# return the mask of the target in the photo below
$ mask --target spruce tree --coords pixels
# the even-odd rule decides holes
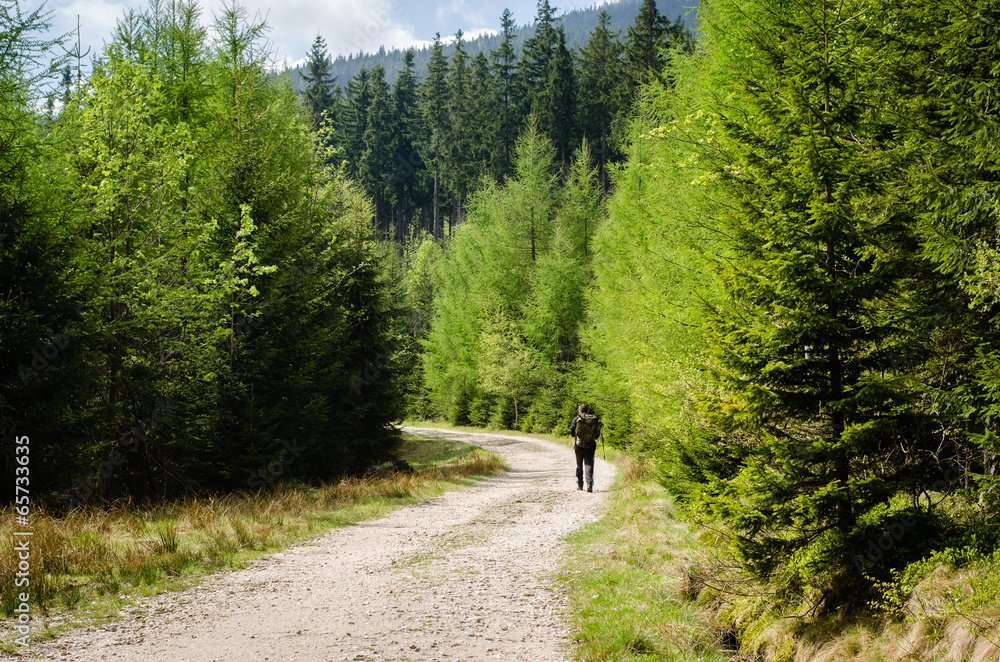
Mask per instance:
[[[424,165],[416,148],[422,131],[420,113],[418,105],[417,83],[414,74],[414,51],[408,48],[403,54],[403,69],[399,71],[392,97],[393,113],[392,131],[390,139],[394,172],[390,184],[390,193],[395,215],[396,241],[402,244],[406,240],[410,218],[417,203],[417,198],[420,190],[418,172]]]
[[[930,358],[923,370],[926,401],[934,402],[946,443],[939,460],[963,467],[971,511],[984,518],[996,512],[1000,483],[997,474],[1000,439],[995,421],[1000,410],[997,369],[1000,364],[997,285],[1000,272],[997,229],[1000,169],[995,158],[1000,107],[992,90],[998,52],[998,12],[994,5],[980,1],[958,5],[919,2],[900,6],[877,2],[873,25],[888,47],[885,82],[902,139],[898,149],[911,166],[898,189],[900,199],[894,203],[913,209],[924,256],[934,272],[920,293],[915,335]]]
[[[516,55],[513,43],[515,26],[513,17],[509,9],[505,9],[501,18],[501,43],[498,49],[490,53],[497,84],[499,102],[502,108],[500,138],[502,149],[502,175],[506,176],[510,170],[519,117],[517,99],[519,78],[516,67]]]
[[[389,213],[388,205],[389,189],[393,170],[392,155],[390,142],[393,117],[389,88],[385,80],[384,71],[380,65],[376,65],[371,72],[371,98],[366,113],[366,126],[363,138],[363,151],[360,156],[361,168],[361,183],[368,194],[372,196],[375,204],[374,215],[374,224],[377,231],[388,233],[390,229],[387,217]]]
[[[333,92],[334,83],[331,78],[332,61],[328,53],[325,40],[318,34],[314,41],[306,63],[306,72],[302,73],[302,78],[307,84],[304,96],[314,127],[320,126],[329,113],[335,109],[335,96]],[[330,117],[329,120],[335,121],[336,117]]]
[[[345,90],[345,106],[341,115],[338,130],[339,145],[343,150],[348,172],[355,178],[359,178],[362,169],[360,159],[364,149],[364,136],[369,124],[368,117],[368,110],[371,104],[371,75],[369,69],[361,68],[356,75],[349,80]]]
[[[738,20],[717,28],[720,51],[733,54],[727,61],[744,91],[737,102],[715,106],[733,161],[718,168],[732,204],[721,229],[731,243],[714,267],[729,300],[714,307],[708,330],[709,353],[722,392],[704,397],[704,410],[719,441],[714,453],[733,463],[710,482],[707,499],[715,513],[737,532],[736,550],[748,569],[787,588],[811,591],[827,610],[858,600],[857,588],[865,583],[856,561],[868,540],[902,512],[927,527],[926,513],[892,497],[918,488],[933,425],[915,404],[907,366],[893,357],[909,340],[907,303],[899,284],[914,271],[914,236],[904,214],[886,212],[875,202],[897,168],[892,158],[879,156],[889,132],[879,111],[864,101],[878,88],[878,43],[868,42],[859,5],[813,3],[790,8],[779,3],[758,5],[748,18],[740,8],[727,16]],[[901,542],[897,553],[902,560],[920,548],[916,537]]]
[[[565,169],[569,165],[571,154],[577,139],[577,92],[576,71],[572,55],[566,46],[564,29],[560,26],[556,29],[557,41],[554,55],[548,66],[545,83],[537,99],[536,112],[541,130],[553,140],[561,166]]]
[[[522,96],[520,104],[520,113],[523,118],[533,112],[539,120],[539,99],[549,79],[551,63],[555,57],[558,46],[558,34],[556,29],[555,8],[550,6],[548,0],[539,0],[533,35],[525,41],[517,69],[519,92]]]
[[[597,159],[598,177],[602,192],[607,193],[609,186],[607,171],[608,164],[617,160],[616,142],[612,138],[612,129],[623,95],[623,75],[622,46],[616,34],[609,31],[610,17],[603,9],[599,16],[599,22],[592,32],[587,45],[581,51],[579,81],[579,108],[580,130],[593,146],[593,152]]]
[[[472,185],[470,164],[472,156],[475,128],[472,123],[473,102],[470,96],[471,81],[468,63],[469,58],[464,48],[461,29],[456,33],[455,48],[452,56],[448,79],[449,121],[448,163],[447,167],[449,190],[453,200],[453,208],[451,216],[456,222],[461,220],[463,202],[470,191]],[[449,235],[452,228],[449,221]]]
[[[624,50],[627,76],[632,94],[643,84],[653,79],[663,81],[662,72],[665,61],[662,52],[668,46],[668,38],[671,33],[671,24],[669,18],[662,16],[658,11],[655,0],[644,0],[632,26],[628,27]]]
[[[448,64],[443,52],[440,35],[436,34],[429,61],[427,75],[420,88],[422,109],[429,133],[427,149],[430,158],[425,159],[433,167],[433,217],[432,234],[436,241],[441,239],[440,203],[441,187],[441,174],[445,164],[445,149],[447,145],[449,92],[447,81]]]
[[[502,179],[505,169],[503,138],[503,126],[502,107],[498,92],[498,81],[493,75],[489,62],[481,51],[473,58],[470,88],[471,122],[476,129],[471,145],[470,181],[474,187],[480,185],[485,176],[495,180]]]

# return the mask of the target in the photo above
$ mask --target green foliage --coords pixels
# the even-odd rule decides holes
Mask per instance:
[[[561,429],[572,415],[566,376],[573,370],[579,347],[578,328],[584,316],[583,294],[590,279],[586,262],[587,228],[595,227],[601,214],[589,152],[580,151],[568,185],[560,191],[556,180],[553,148],[532,122],[519,142],[516,173],[504,186],[488,185],[470,199],[468,223],[460,226],[434,271],[434,314],[426,344],[423,367],[431,400],[438,412],[457,423],[474,422],[543,430]]]
[[[720,2],[702,8],[704,51],[692,56],[673,51],[663,79],[646,85],[628,146],[629,163],[617,173],[608,219],[596,237],[595,288],[589,296],[583,399],[612,403],[643,449],[661,457],[660,476],[685,505],[725,525],[744,567],[785,595],[808,595],[826,609],[863,604],[872,582],[958,540],[962,529],[979,531],[994,509],[995,439],[991,426],[992,362],[993,193],[988,159],[953,155],[951,141],[990,147],[991,105],[979,103],[975,119],[960,114],[958,98],[929,92],[949,79],[965,100],[975,97],[977,62],[958,43],[989,43],[989,9],[981,6],[961,20],[948,8],[926,24],[915,19],[918,9],[870,11],[870,4],[844,5]],[[899,45],[891,35],[904,14],[915,28]]]
[[[601,403],[612,411],[605,436],[616,443],[635,445],[635,451],[665,454],[663,468],[681,479],[682,467],[676,458],[693,452],[698,444],[698,417],[691,412],[694,394],[708,389],[703,360],[704,303],[719,297],[708,267],[712,253],[718,249],[720,237],[710,222],[717,203],[717,193],[705,172],[712,159],[695,148],[700,140],[710,140],[711,127],[703,120],[692,117],[706,90],[704,79],[695,61],[683,59],[676,64],[688,67],[673,89],[652,88],[647,103],[633,123],[628,164],[614,175],[615,193],[609,201],[608,221],[599,228],[594,239],[595,286],[587,297],[588,321],[583,337],[587,355],[581,400]]]
[[[5,290],[3,353],[6,372],[0,399],[3,429],[47,440],[32,461],[40,495],[70,506],[125,497],[143,501],[186,491],[261,488],[276,477],[327,478],[360,471],[391,458],[399,436],[389,425],[402,417],[405,358],[402,300],[390,276],[391,254],[371,233],[372,205],[357,186],[325,166],[310,129],[310,119],[289,82],[266,69],[265,24],[247,20],[246,10],[229,6],[217,16],[210,39],[194,5],[153,3],[146,12],[126,14],[83,88],[46,127],[45,139],[26,105],[26,83],[12,78],[6,103],[12,130],[0,153],[10,177],[0,186]],[[388,89],[375,75],[368,94],[388,112]],[[368,151],[388,148],[368,133]]]

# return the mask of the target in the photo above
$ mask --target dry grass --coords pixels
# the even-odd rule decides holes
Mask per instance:
[[[367,478],[350,478],[316,488],[279,485],[268,493],[190,498],[149,509],[139,509],[126,504],[107,509],[85,508],[61,516],[37,510],[31,514],[30,593],[33,614],[45,615],[99,602],[103,597],[156,589],[168,579],[221,567],[238,567],[247,559],[336,526],[383,514],[396,507],[433,496],[451,487],[468,483],[473,477],[497,474],[505,468],[501,457],[482,451],[455,450],[449,441],[450,458],[418,471],[393,471]],[[22,588],[16,587],[18,557],[9,551],[0,556],[0,609],[5,617],[12,617]],[[14,540],[14,516],[7,508],[0,529],[6,540]],[[437,440],[421,440],[408,443],[431,445]]]
[[[904,620],[898,620],[875,613],[816,620],[783,617],[775,611],[773,601],[761,596],[731,594],[718,605],[719,620],[737,625],[745,652],[760,654],[760,662],[1000,662],[1000,567],[995,559],[982,561],[959,570],[942,565],[931,568],[903,602]],[[712,576],[709,581],[718,583],[718,577]]]

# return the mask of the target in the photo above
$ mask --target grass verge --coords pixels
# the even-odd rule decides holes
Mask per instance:
[[[689,662],[714,662],[730,659],[722,654],[723,640],[708,611],[699,607],[689,598],[688,573],[697,543],[689,527],[673,514],[671,503],[646,466],[622,456],[618,463],[619,469],[604,517],[571,536],[561,579],[568,588],[574,629],[573,636],[577,642],[576,659],[588,662],[684,661]]]
[[[365,478],[350,478],[318,487],[283,484],[266,493],[188,499],[145,510],[124,505],[107,509],[87,508],[60,517],[34,511],[31,521],[30,586],[16,588],[18,561],[16,553],[0,555],[0,612],[3,624],[0,649],[11,653],[15,648],[14,617],[20,591],[30,591],[33,642],[50,637],[66,628],[110,617],[141,595],[190,586],[209,571],[243,567],[249,560],[334,528],[383,515],[396,508],[423,500],[505,470],[504,460],[495,454],[452,440],[406,435],[400,456],[415,470],[409,473],[387,469]],[[5,539],[14,540],[14,516],[7,507],[2,526]]]

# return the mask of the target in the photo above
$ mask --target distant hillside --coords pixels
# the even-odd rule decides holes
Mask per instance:
[[[627,27],[632,25],[643,0],[622,0],[602,6],[576,10],[560,15],[559,19],[566,33],[568,47],[575,50],[586,45],[590,33],[597,24],[599,14],[602,9],[608,12],[613,30],[620,31],[620,38],[624,39]],[[363,68],[371,69],[376,65],[382,65],[386,72],[386,79],[393,85],[397,77],[397,70],[401,67],[403,50],[395,49],[388,51],[381,49],[377,54],[362,54],[335,58],[332,73],[338,84],[344,85]],[[656,0],[658,10],[673,21],[680,19],[691,29],[695,29],[697,0]],[[483,50],[486,55],[499,47],[500,39],[498,35],[479,38],[465,42],[466,50],[471,58]],[[423,77],[430,55],[430,48],[415,51],[414,63],[418,79]],[[519,55],[522,43],[534,33],[533,18],[532,22],[517,29],[514,43]],[[299,85],[303,86],[298,68],[293,68],[292,75]],[[445,55],[450,58],[455,46],[444,47]],[[499,15],[496,28],[499,29]]]

